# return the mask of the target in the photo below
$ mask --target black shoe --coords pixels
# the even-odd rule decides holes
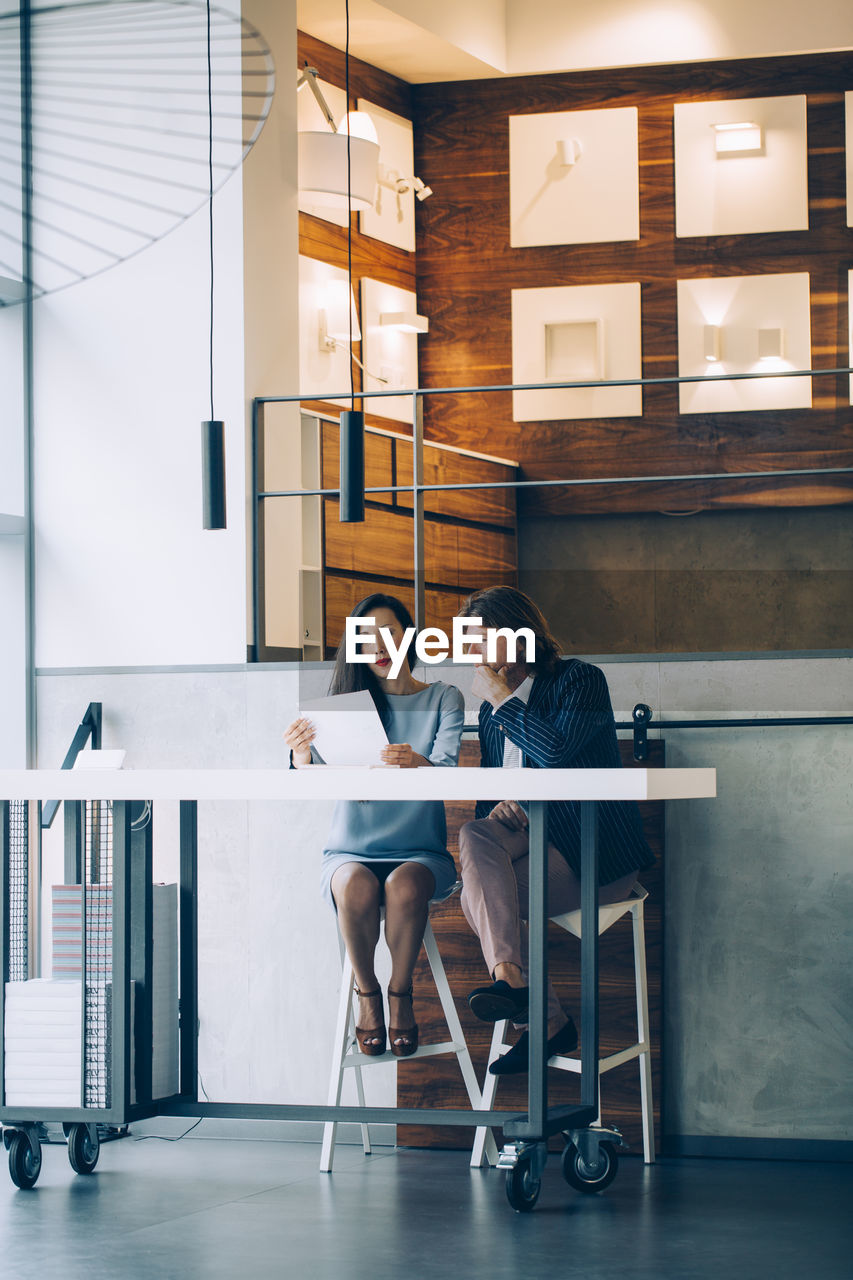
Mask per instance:
[[[478,988],[471,992],[468,998],[469,1005],[473,1013],[481,1020],[494,1023],[508,1018],[521,1023],[526,1019],[529,1001],[529,987],[513,988],[503,980],[498,980],[488,986]]]
[[[489,1066],[489,1072],[494,1075],[515,1074],[528,1072],[528,1032],[525,1031],[514,1046]],[[566,1024],[547,1041],[546,1060],[556,1054],[564,1054],[572,1052],[578,1046],[578,1033],[573,1021],[570,1017]]]

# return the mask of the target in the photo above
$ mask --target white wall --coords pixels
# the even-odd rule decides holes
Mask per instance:
[[[749,5],[737,0],[596,0],[595,4],[563,0],[507,0],[507,65],[511,74],[730,58],[741,58],[848,48],[851,40],[850,8],[846,0],[820,0],[808,6],[793,0],[750,0]]]
[[[238,172],[215,197],[215,413],[226,421],[226,462],[229,514],[226,532],[202,531],[200,421],[208,416],[208,231],[206,206],[145,251],[101,275],[39,300],[35,308],[35,476],[37,660],[39,666],[236,661],[245,660],[245,483],[242,258],[243,251],[242,190]]]

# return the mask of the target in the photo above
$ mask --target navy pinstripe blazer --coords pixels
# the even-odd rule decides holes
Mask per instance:
[[[605,678],[600,668],[573,658],[562,662],[553,674],[536,674],[527,703],[512,697],[493,712],[490,702],[483,702],[478,716],[482,767],[502,767],[505,735],[522,750],[526,768],[621,768],[612,707]],[[653,864],[654,858],[644,838],[637,804],[629,801],[599,803],[599,883],[605,884]],[[549,839],[559,849],[577,876],[580,872],[580,810],[578,802],[551,802],[548,807]],[[486,818],[495,802],[479,801],[475,817]]]

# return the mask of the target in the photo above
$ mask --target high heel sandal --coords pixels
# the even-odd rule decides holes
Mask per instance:
[[[408,1057],[415,1053],[418,1047],[419,1031],[416,1022],[411,1028],[397,1028],[389,1025],[388,1031],[391,1051],[395,1057]],[[393,991],[389,986],[388,993],[389,997],[413,1000],[413,989],[411,985],[408,990],[403,992]],[[397,1039],[403,1043],[396,1043]]]
[[[375,1028],[363,1028],[356,1025],[355,1032],[357,1041],[360,1051],[367,1056],[381,1056],[386,1050],[386,1030],[383,1019],[382,1025]],[[355,987],[355,994],[361,998],[381,997],[381,988],[364,992]],[[374,1040],[378,1043],[366,1043],[367,1040]]]

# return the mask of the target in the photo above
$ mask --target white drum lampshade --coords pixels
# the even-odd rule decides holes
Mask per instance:
[[[351,207],[361,212],[374,206],[378,174],[379,148],[375,128],[365,112],[351,112],[344,118],[337,132],[299,132],[298,140],[299,189],[310,192],[317,203],[339,205],[347,202],[347,149],[349,144]]]

